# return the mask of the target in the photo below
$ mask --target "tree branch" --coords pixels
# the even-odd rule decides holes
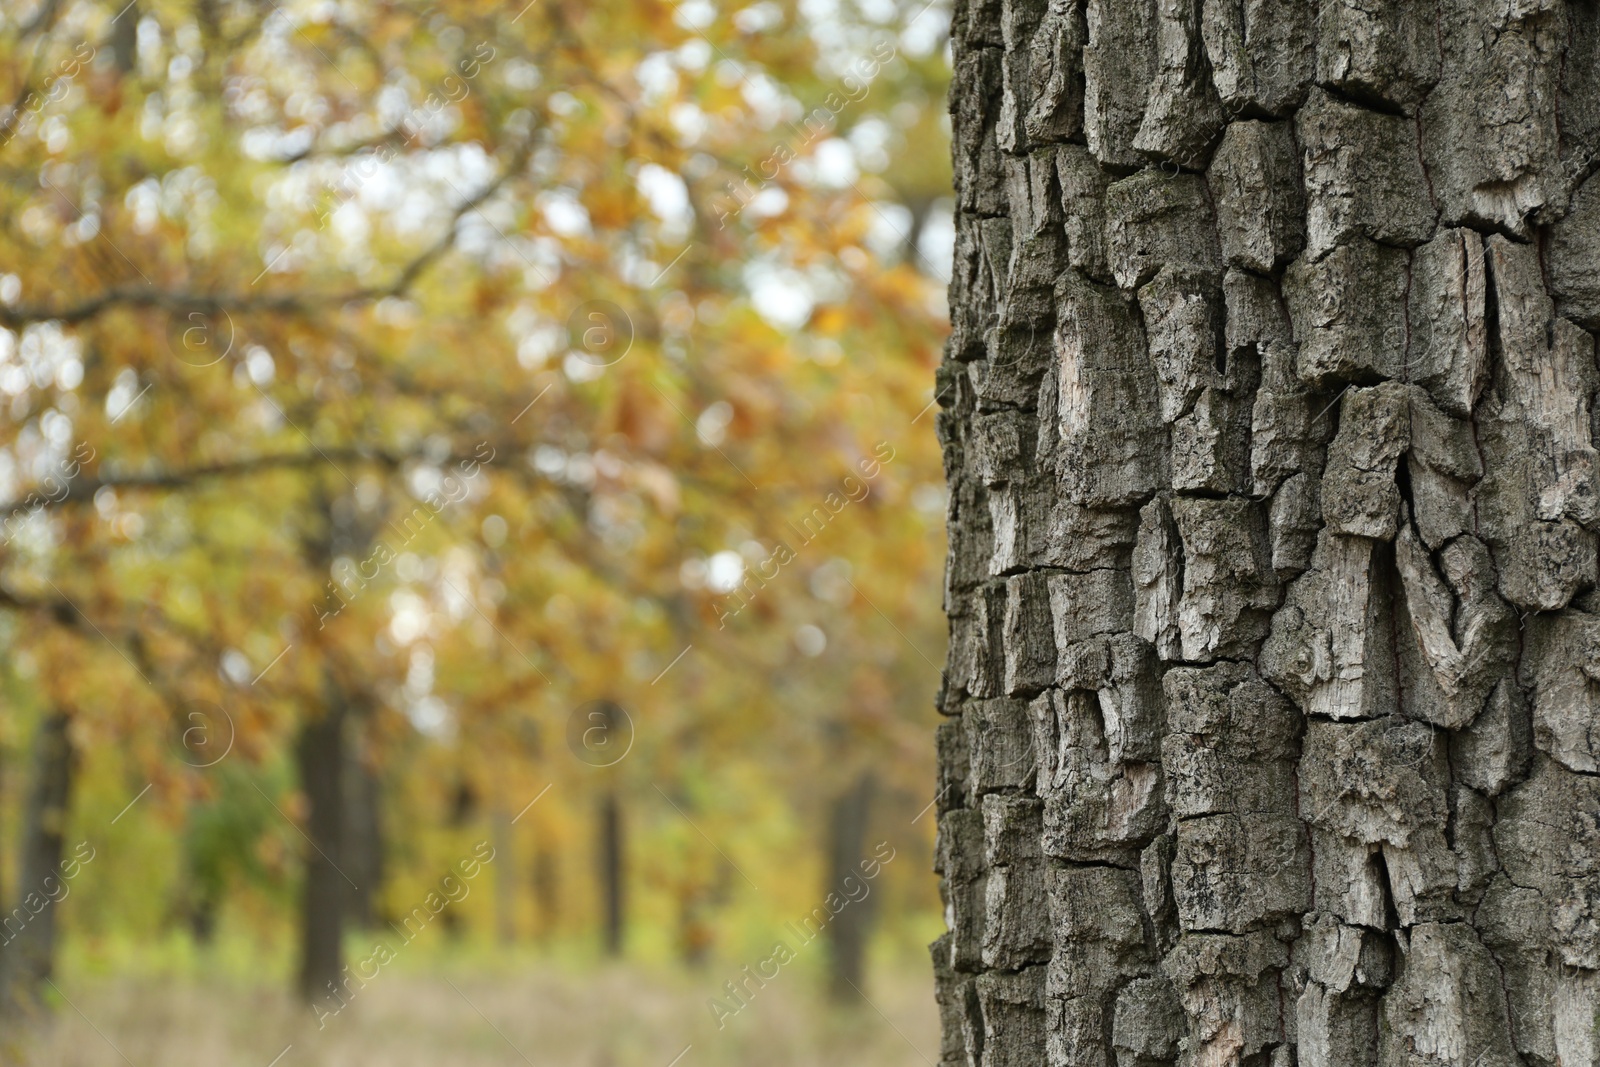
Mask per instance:
[[[0,325],[14,330],[36,322],[54,321],[77,325],[116,307],[158,308],[172,312],[214,314],[222,312],[304,314],[320,308],[373,301],[405,295],[427,269],[454,245],[463,218],[491,198],[525,166],[531,149],[531,138],[524,139],[515,149],[509,166],[484,188],[458,205],[443,236],[408,262],[391,283],[383,286],[358,288],[340,293],[301,292],[249,294],[227,294],[162,290],[148,285],[117,285],[73,304],[0,306]]]

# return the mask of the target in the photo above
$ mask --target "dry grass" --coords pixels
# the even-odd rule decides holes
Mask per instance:
[[[381,972],[341,1013],[318,1022],[277,988],[223,977],[81,978],[60,984],[66,998],[44,1026],[22,1037],[21,1063],[33,1067],[307,1067],[548,1067],[667,1067],[683,1052],[675,1067],[917,1067],[938,1059],[937,1021],[929,975],[908,968],[872,976],[871,1002],[840,1008],[820,998],[812,974],[783,972],[719,1030],[706,1001],[731,974],[651,972],[621,967],[566,971],[534,964],[470,968],[459,965],[429,973]]]

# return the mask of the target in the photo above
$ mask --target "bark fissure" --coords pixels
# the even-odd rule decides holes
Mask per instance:
[[[954,153],[958,203],[951,346],[940,374],[938,423],[952,495],[946,599],[953,639],[940,693],[939,863],[950,929],[934,946],[947,1067],[1089,1064],[1123,1067],[1600,1067],[1600,458],[1593,441],[1600,424],[1600,184],[1593,177],[1600,122],[1599,14],[1591,0],[1445,0],[1435,5],[1388,0],[964,0],[955,11]]]

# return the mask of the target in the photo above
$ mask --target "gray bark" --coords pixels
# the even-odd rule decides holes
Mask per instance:
[[[1600,377],[1600,5],[1593,0],[960,0],[954,16],[953,151],[958,209],[950,342],[939,375],[939,430],[951,492],[946,602],[952,641],[939,697],[938,859],[949,931],[933,945],[945,1066],[1600,1067],[1600,469],[1594,445]]]

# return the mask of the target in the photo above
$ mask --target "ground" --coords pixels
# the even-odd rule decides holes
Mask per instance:
[[[556,965],[506,957],[487,964],[480,958],[431,961],[426,969],[383,971],[340,1012],[317,1020],[290,1001],[283,982],[268,983],[220,963],[146,968],[143,976],[95,974],[92,966],[66,967],[53,1017],[24,1039],[20,1062],[31,1067],[379,1067],[471,1067],[520,1064],[569,1067],[900,1067],[936,1061],[939,1046],[931,977],[909,963],[876,968],[867,991],[872,1000],[844,1010],[821,998],[814,974],[782,971],[739,1012],[716,1024],[707,999],[740,970],[736,965],[698,971]]]

